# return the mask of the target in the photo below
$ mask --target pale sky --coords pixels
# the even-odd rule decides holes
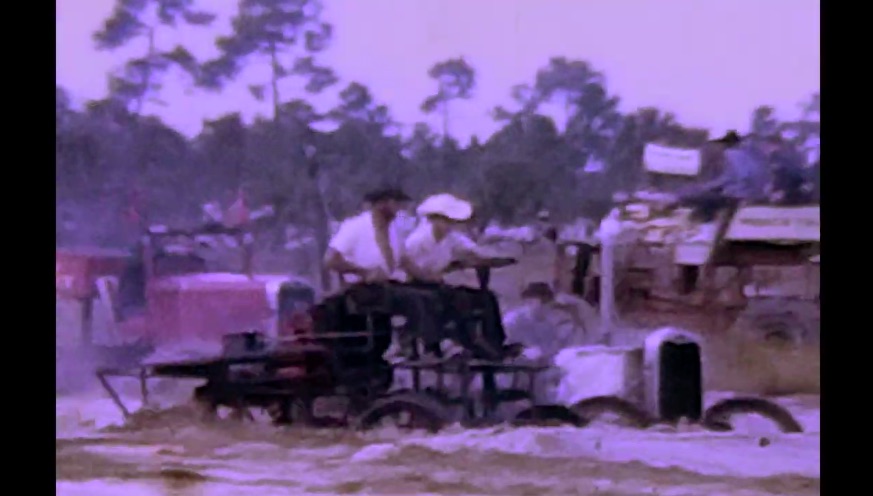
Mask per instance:
[[[532,82],[536,70],[554,56],[587,60],[606,74],[610,91],[621,97],[623,111],[649,105],[675,112],[682,123],[709,128],[718,133],[728,129],[747,130],[751,109],[762,104],[775,105],[781,117],[795,117],[801,102],[820,87],[820,9],[818,0],[326,0],[326,18],[335,25],[335,40],[323,57],[342,77],[337,89],[354,80],[368,85],[378,101],[388,104],[395,118],[408,128],[417,121],[437,122],[420,114],[419,105],[436,87],[425,73],[438,60],[464,55],[477,71],[477,89],[472,100],[454,106],[451,130],[464,141],[473,133],[484,139],[498,127],[488,116],[494,105],[510,103],[509,90],[514,84]],[[105,95],[106,73],[143,45],[116,53],[97,53],[89,36],[110,12],[113,0],[57,0],[57,83],[69,89],[77,102]],[[192,89],[180,80],[170,80],[161,96],[169,105],[149,109],[189,136],[198,133],[203,119],[237,111],[249,118],[268,109],[251,98],[245,86],[264,74],[256,69],[245,73],[245,79],[218,96]],[[221,15],[212,29],[160,35],[159,46],[170,47],[181,39],[198,56],[211,55],[214,36],[227,31],[236,0],[202,0],[200,5]],[[293,84],[284,90],[284,98],[309,97]],[[319,98],[316,106],[322,110],[333,102],[333,94]]]

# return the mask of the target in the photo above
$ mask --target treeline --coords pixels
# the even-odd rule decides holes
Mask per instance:
[[[549,209],[558,219],[605,213],[614,191],[632,189],[640,182],[643,145],[651,141],[679,147],[699,147],[709,138],[706,130],[685,127],[669,112],[651,107],[624,114],[618,110],[620,97],[610,92],[605,75],[584,61],[556,57],[548,60],[529,82],[510,89],[514,107],[493,109],[492,117],[503,124],[489,139],[461,143],[451,136],[452,105],[476,94],[476,70],[463,57],[438,62],[428,71],[435,88],[433,95],[422,95],[422,112],[438,114],[443,125],[437,130],[421,123],[403,137],[388,107],[359,82],[344,82],[334,70],[319,63],[319,54],[329,48],[333,30],[321,17],[319,3],[313,0],[241,0],[232,22],[233,31],[215,39],[220,54],[212,60],[197,60],[184,46],[160,47],[155,41],[163,30],[193,29],[210,24],[214,15],[197,9],[193,0],[117,0],[116,8],[93,38],[100,49],[113,50],[143,39],[147,50],[109,76],[108,97],[74,109],[64,88],[57,87],[56,108],[57,239],[59,244],[126,245],[141,216],[152,222],[188,224],[202,217],[201,206],[210,200],[230,204],[242,190],[249,205],[272,205],[276,214],[265,225],[264,244],[284,245],[287,225],[312,232],[320,245],[324,245],[328,220],[340,218],[360,207],[361,192],[378,185],[398,185],[417,196],[447,190],[475,201],[481,221],[525,222],[541,209]],[[162,83],[170,73],[185,75],[201,91],[219,91],[256,64],[269,68],[269,79],[249,88],[253,99],[271,102],[272,113],[247,125],[236,112],[205,123],[200,133],[190,140],[148,113],[159,100]],[[753,132],[781,128],[800,152],[819,147],[818,94],[805,101],[802,116],[797,122],[777,122],[770,107],[761,107],[751,114]],[[318,113],[302,95],[283,94],[285,78],[303,78],[307,94],[338,91],[334,108]],[[564,107],[567,121],[559,123],[541,113],[544,105],[557,103]],[[333,131],[323,132],[326,122]]]

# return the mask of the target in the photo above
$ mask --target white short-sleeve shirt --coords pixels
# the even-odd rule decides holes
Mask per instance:
[[[347,219],[340,224],[338,230],[329,243],[329,248],[337,251],[349,262],[365,269],[372,270],[380,267],[394,278],[402,281],[406,276],[399,268],[400,259],[403,254],[403,241],[395,222],[388,225],[389,244],[394,255],[395,268],[392,272],[380,249],[376,240],[376,232],[373,221],[372,212],[366,211],[358,215]],[[350,274],[345,277],[351,282],[355,282],[360,278]]]
[[[452,231],[439,242],[434,238],[432,225],[426,220],[422,220],[406,239],[405,246],[405,254],[415,265],[422,269],[437,273],[448,267],[451,262],[466,253],[479,253],[476,243],[468,237],[459,232]]]

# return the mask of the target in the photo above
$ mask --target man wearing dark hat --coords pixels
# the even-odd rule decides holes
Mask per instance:
[[[711,219],[718,210],[742,201],[751,202],[766,202],[768,198],[768,188],[771,182],[771,175],[768,165],[769,157],[775,149],[768,143],[756,142],[742,139],[735,131],[730,131],[724,136],[711,142],[722,146],[725,159],[724,169],[718,177],[679,193],[676,203],[697,207],[707,220]]]
[[[406,280],[408,274],[416,277],[418,269],[404,254],[404,240],[395,220],[398,213],[410,200],[409,196],[396,188],[387,188],[368,193],[364,199],[368,207],[365,211],[344,221],[330,242],[324,262],[328,269],[338,272],[343,280],[349,283],[391,281],[401,282]],[[438,299],[435,293],[400,284],[390,285],[390,312],[405,317],[407,324],[405,328],[415,330],[430,348],[438,348],[441,337]],[[404,348],[408,348],[414,335],[403,332],[400,337]]]
[[[386,280],[390,279],[401,280],[405,279],[404,270],[401,266],[403,245],[403,240],[395,222],[398,213],[411,198],[401,190],[394,188],[385,188],[368,193],[363,200],[370,206],[367,210],[342,222],[337,232],[331,240],[324,261],[326,267],[339,273],[342,278],[350,282]]]

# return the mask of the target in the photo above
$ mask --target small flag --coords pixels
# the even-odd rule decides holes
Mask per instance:
[[[223,217],[225,226],[230,228],[241,227],[249,222],[250,218],[250,213],[246,204],[244,192],[241,188],[238,192],[236,201],[227,209]]]
[[[145,219],[143,214],[144,206],[144,197],[142,191],[138,188],[134,187],[131,191],[127,208],[122,213],[124,220],[133,225],[140,227],[144,225]]]

